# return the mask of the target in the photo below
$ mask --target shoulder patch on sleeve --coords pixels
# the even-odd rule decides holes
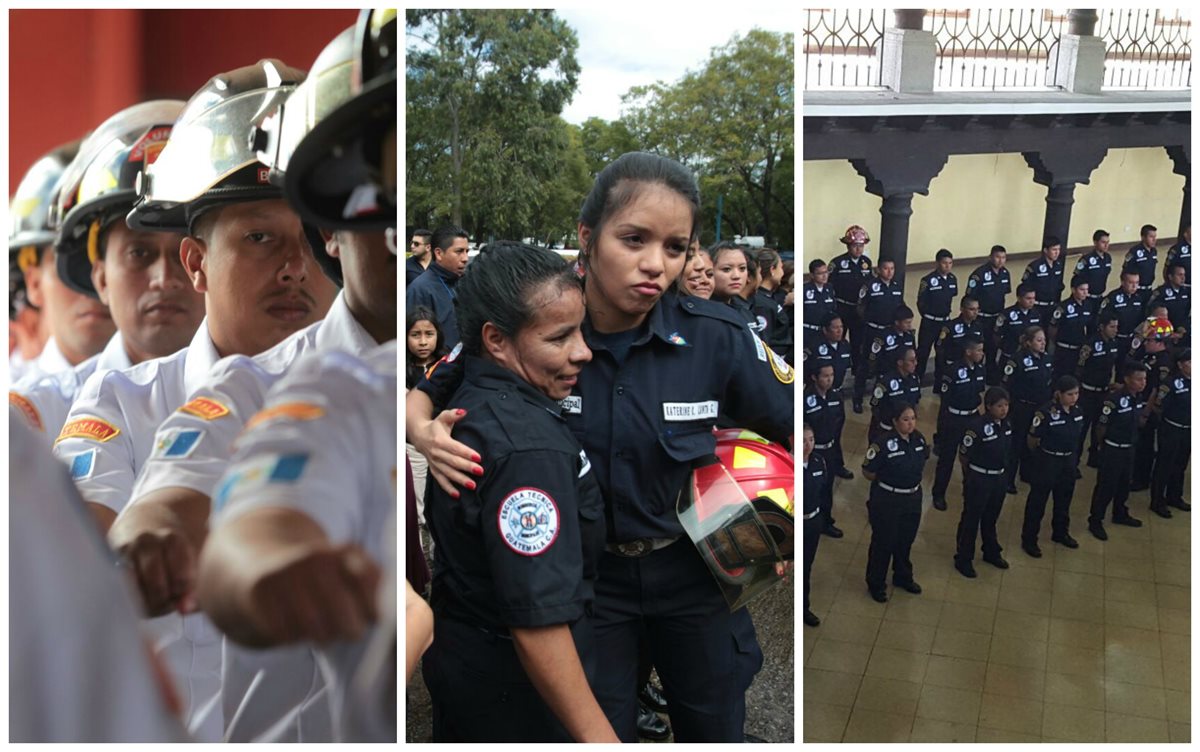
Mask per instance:
[[[164,432],[158,437],[152,450],[151,456],[155,458],[178,459],[184,459],[190,456],[199,444],[205,432],[200,429],[171,428]]]
[[[70,468],[72,480],[77,481],[85,480],[91,477],[95,466],[96,449],[92,449],[85,452],[73,456],[70,464]]]
[[[249,431],[259,426],[274,420],[283,418],[301,421],[314,420],[324,415],[325,411],[322,407],[306,402],[285,402],[263,409],[253,416],[247,423],[244,430]]]
[[[69,438],[78,438],[87,439],[101,443],[109,441],[120,433],[120,429],[108,422],[99,418],[91,417],[86,417],[73,420],[64,425],[60,433],[56,439],[55,444]]]
[[[9,391],[9,404],[19,410],[26,419],[31,427],[39,431],[44,432],[44,427],[39,412],[30,400],[14,391]]]
[[[559,530],[559,513],[554,499],[544,491],[531,487],[522,487],[511,492],[504,498],[499,507],[497,523],[501,538],[512,551],[523,556],[537,556],[549,549],[556,540]]]
[[[764,345],[769,356],[771,368],[776,378],[780,383],[787,384],[792,384],[795,379],[795,372],[787,362],[780,356]]]
[[[209,421],[228,415],[230,412],[227,406],[215,400],[204,397],[198,397],[181,406],[177,411],[186,413],[200,418]]]

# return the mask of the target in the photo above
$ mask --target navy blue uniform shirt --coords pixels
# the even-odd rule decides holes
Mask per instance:
[[[836,298],[839,302],[850,305],[858,304],[860,290],[868,280],[872,278],[872,262],[865,252],[859,258],[854,258],[850,253],[846,252],[834,258],[829,264],[830,280]]]
[[[819,332],[826,316],[836,310],[834,291],[831,285],[827,284],[818,288],[813,282],[808,282],[803,285],[803,305],[802,309],[803,327],[814,335]]]
[[[1047,401],[1052,393],[1052,360],[1044,354],[1039,355],[1023,348],[1007,361],[1003,371],[1002,384],[1008,391],[1012,399],[1039,405]]]
[[[972,272],[968,279],[968,293],[977,299],[980,305],[980,312],[985,315],[993,316],[998,314],[1004,309],[1005,297],[1012,291],[1010,271],[1005,267],[996,271],[989,260]]]
[[[482,359],[465,357],[463,380],[451,402],[468,413],[454,428],[453,437],[479,450],[485,470],[476,491],[462,490],[460,499],[450,499],[436,483],[429,484],[426,513],[437,551],[434,566],[433,605],[436,613],[503,633],[509,627],[533,627],[575,623],[593,599],[598,562],[605,543],[603,501],[592,465],[562,417],[560,406],[512,372]]]
[[[834,377],[833,388],[840,390],[844,384],[845,377],[852,364],[851,344],[844,340],[833,342],[826,339],[808,352],[808,356],[818,361],[832,363],[834,370]]]
[[[1062,455],[1076,451],[1083,427],[1084,415],[1078,403],[1069,411],[1054,400],[1040,407],[1035,413],[1028,433],[1039,440],[1039,448],[1051,453]]]
[[[1143,320],[1142,314],[1144,307],[1144,301],[1138,293],[1128,294],[1119,288],[1106,295],[1101,304],[1100,311],[1112,310],[1118,318],[1118,338],[1126,338],[1132,335],[1137,327]]]
[[[1042,254],[1028,264],[1022,277],[1022,283],[1027,284],[1035,291],[1035,295],[1038,306],[1042,307],[1057,304],[1060,299],[1064,286],[1065,259],[1061,254],[1052,265]]]
[[[1158,392],[1158,405],[1161,417],[1176,426],[1185,428],[1190,427],[1190,377],[1186,377],[1177,372],[1163,380]]]
[[[923,317],[945,322],[949,318],[953,302],[958,296],[958,284],[956,276],[951,272],[943,276],[936,269],[921,278],[916,303],[919,314]]]
[[[985,377],[985,369],[982,363],[969,365],[965,361],[961,361],[952,368],[947,369],[938,388],[941,398],[941,408],[953,408],[958,411],[975,411],[981,402],[982,395],[986,388]]]
[[[968,464],[987,470],[1004,470],[1013,432],[1010,422],[1006,419],[998,422],[986,414],[974,419],[964,434],[958,449],[960,456],[965,458]]]
[[[1157,266],[1157,248],[1148,248],[1140,243],[1127,251],[1123,263],[1122,271],[1135,273],[1139,275],[1139,288],[1148,290],[1155,284],[1155,273]]]
[[[1112,268],[1112,258],[1110,253],[1100,253],[1094,249],[1079,258],[1074,268],[1074,276],[1082,276],[1089,284],[1089,298],[1098,299],[1103,297]]]
[[[754,335],[727,305],[667,292],[649,314],[620,365],[596,335],[586,318],[582,331],[594,357],[584,368],[571,395],[562,402],[568,426],[587,452],[610,514],[609,542],[623,543],[642,538],[670,538],[683,533],[675,512],[678,496],[689,480],[694,462],[709,459],[715,452],[713,429],[719,412],[770,440],[786,443],[794,432],[794,371]],[[436,408],[455,407],[445,399],[460,377],[454,362],[437,367],[418,387],[430,396]]]
[[[1104,401],[1098,421],[1105,429],[1105,441],[1115,444],[1132,445],[1136,440],[1138,432],[1140,416],[1146,403],[1140,395],[1131,395],[1126,387],[1122,386],[1118,391],[1109,395]]]
[[[896,279],[886,283],[879,279],[875,279],[863,286],[860,291],[860,299],[858,309],[865,322],[878,328],[888,328],[893,324],[895,311],[903,302],[903,288]]]
[[[875,474],[875,483],[882,483],[896,488],[907,489],[919,486],[925,464],[928,460],[930,454],[928,444],[920,431],[914,430],[907,439],[900,436],[898,432],[890,431],[883,434],[868,447],[862,466],[864,470]]]
[[[1170,247],[1166,255],[1165,264],[1168,268],[1174,263],[1178,263],[1184,266],[1186,274],[1185,279],[1185,286],[1190,287],[1190,242],[1180,242]]]
[[[996,323],[996,333],[1000,338],[1000,350],[1010,356],[1019,346],[1019,338],[1029,326],[1037,324],[1039,319],[1039,311],[1036,306],[1026,310],[1021,309],[1020,304],[1015,304],[1005,310]]]
[[[1078,376],[1083,386],[1092,387],[1092,391],[1106,389],[1113,380],[1118,348],[1116,339],[1106,340],[1100,335],[1095,335],[1087,345],[1081,349],[1078,364]]]
[[[1055,307],[1052,317],[1051,324],[1056,327],[1055,337],[1054,341],[1060,345],[1067,345],[1074,349],[1081,347],[1085,342],[1095,316],[1095,304],[1090,298],[1086,298],[1081,302],[1076,302],[1073,298],[1069,298]]]

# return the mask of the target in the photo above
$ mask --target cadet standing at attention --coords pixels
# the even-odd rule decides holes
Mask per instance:
[[[1038,540],[1047,501],[1052,492],[1054,498],[1051,526],[1051,540],[1069,548],[1077,548],[1078,544],[1069,533],[1069,511],[1075,489],[1078,460],[1077,446],[1086,424],[1081,410],[1077,404],[1080,396],[1079,383],[1073,376],[1061,376],[1055,381],[1053,399],[1036,412],[1026,439],[1031,453],[1031,488],[1026,501],[1022,531],[1022,548],[1030,557],[1041,558]]]
[[[1000,569],[1008,569],[1009,565],[1003,557],[996,526],[1005,498],[1004,472],[1010,444],[1014,439],[1012,426],[1007,420],[1009,401],[1006,391],[1000,387],[991,387],[984,396],[985,414],[973,418],[973,424],[962,436],[958,451],[964,477],[963,488],[964,506],[957,532],[957,547],[954,566],[965,578],[977,577],[973,564],[977,536],[981,538],[982,560]]]

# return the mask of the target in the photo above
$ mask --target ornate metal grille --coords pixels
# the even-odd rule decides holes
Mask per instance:
[[[883,44],[883,31],[889,11],[882,9],[807,9],[804,29],[805,89],[812,90],[818,89],[877,88],[881,86],[881,71],[880,62]]]
[[[994,90],[1000,88],[1046,88],[1049,79],[1047,73],[1056,63],[1058,40],[1065,28],[1066,16],[1043,9],[980,9],[958,10],[930,10],[926,15],[925,28],[933,32],[937,48],[934,89]]]
[[[1105,42],[1106,48],[1103,88],[1112,89],[1179,89],[1190,88],[1191,61],[1190,32],[1191,21],[1186,11],[1145,9],[1110,9],[1101,11],[1096,33]]]

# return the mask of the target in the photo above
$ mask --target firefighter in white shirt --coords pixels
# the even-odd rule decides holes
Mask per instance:
[[[323,650],[339,741],[356,741],[343,722],[348,712],[345,695],[369,648],[375,622],[394,623],[395,613],[380,614],[380,566],[394,546],[394,517],[396,506],[396,343],[392,341],[361,357],[334,351],[309,355],[272,389],[260,418],[253,419],[214,498],[217,519],[201,554],[197,593],[207,612],[230,639],[252,647],[315,641]]]
[[[67,166],[76,156],[81,142],[76,141],[59,147],[39,159],[24,177],[10,203],[10,256],[15,250],[18,255],[18,265],[24,272],[27,303],[40,310],[41,326],[48,337],[36,359],[15,365],[21,369],[20,378],[32,378],[31,374],[51,374],[66,370],[99,353],[115,332],[115,327],[106,306],[69,288],[59,279],[53,245],[55,232],[48,219],[58,182]],[[17,380],[17,375],[10,375],[10,385]]]
[[[94,526],[65,470],[23,423],[13,423],[8,450],[10,467],[24,470],[11,478],[9,518],[9,599],[9,742],[182,742],[188,740],[178,716],[178,699],[140,632],[134,596]]]
[[[78,154],[61,178],[50,224],[60,231],[55,247],[58,277],[71,289],[107,305],[118,330],[101,353],[66,371],[36,379],[22,379],[9,394],[10,415],[21,419],[37,430],[48,448],[59,433],[78,390],[93,372],[127,368],[142,361],[173,354],[187,345],[204,317],[203,296],[193,289],[178,255],[182,234],[130,230],[124,220],[137,198],[135,184],[138,174],[161,150],[184,103],[172,99],[138,104],[113,115],[84,140]]]
[[[147,361],[126,370],[93,375],[80,391],[55,444],[55,453],[69,464],[77,487],[105,532],[129,499],[137,473],[150,455],[157,426],[176,408],[210,420],[220,416],[224,408],[205,400],[186,401],[221,356],[258,353],[325,315],[336,288],[320,271],[305,240],[299,219],[282,199],[280,190],[266,181],[267,166],[256,159],[251,140],[257,126],[304,78],[303,72],[271,59],[215,76],[187,103],[158,159],[143,174],[139,200],[126,220],[131,228],[186,233],[179,251],[194,289],[205,294],[206,317],[188,347],[168,357]],[[205,741],[220,738],[222,728],[219,691],[220,637],[202,615],[156,619],[163,634],[160,646],[181,684],[186,716],[192,732]],[[195,610],[191,604],[182,604],[183,614]],[[129,564],[138,572],[140,559]]]
[[[203,386],[189,397],[220,407],[220,415],[208,420],[184,411],[175,412],[160,425],[151,455],[139,476],[127,508],[112,527],[109,540],[124,556],[142,561],[139,582],[149,612],[159,614],[188,596],[174,586],[193,581],[193,573],[171,570],[170,561],[192,567],[206,532],[211,496],[232,455],[232,444],[247,422],[261,408],[268,389],[307,351],[339,348],[358,355],[395,338],[397,256],[387,246],[386,229],[395,225],[395,204],[372,186],[371,170],[350,156],[362,154],[363,133],[395,121],[394,90],[370,94],[385,106],[365,109],[361,97],[352,97],[351,74],[356,55],[353,26],[337,36],[318,57],[307,78],[282,107],[282,116],[268,118],[265,139],[276,179],[282,178],[291,203],[301,214],[315,254],[328,275],[345,285],[326,318],[254,357],[234,356],[217,363]],[[297,705],[306,705],[311,698],[302,661],[289,666],[280,656],[272,656],[272,669],[260,675],[254,656],[237,655],[236,648],[226,647],[224,677],[227,724],[237,708],[237,728],[226,727],[230,741],[254,739]],[[363,185],[376,199],[371,207],[358,198],[354,217],[323,214],[311,186]],[[319,741],[317,724],[295,713],[295,740]],[[345,207],[358,190],[346,189],[336,207]],[[254,684],[255,699],[241,697],[238,690]],[[314,122],[314,113],[328,113]]]

